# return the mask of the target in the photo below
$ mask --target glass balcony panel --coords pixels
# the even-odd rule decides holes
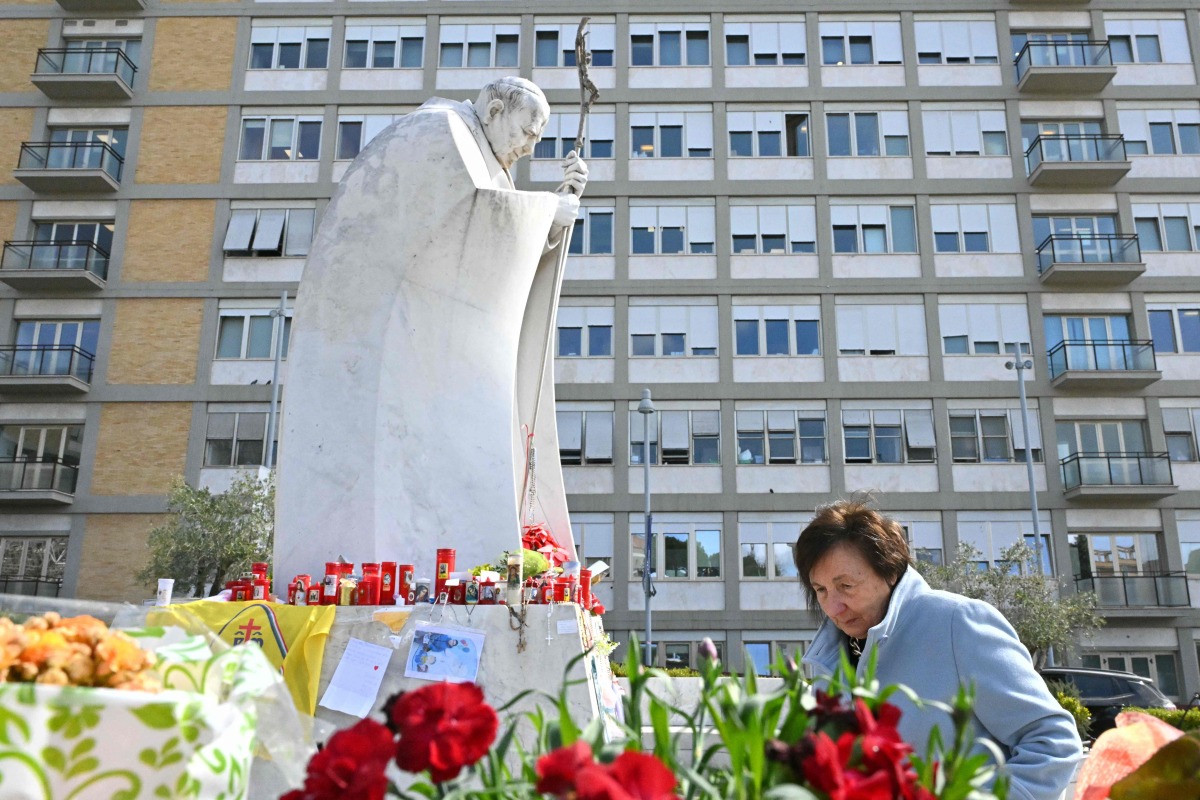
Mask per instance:
[[[1156,576],[1142,576],[1121,576],[1125,586],[1126,604],[1132,606],[1152,606],[1159,605]]]

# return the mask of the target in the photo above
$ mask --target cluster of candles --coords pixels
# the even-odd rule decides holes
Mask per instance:
[[[230,600],[237,601],[268,600],[272,598],[271,581],[268,576],[269,564],[265,562],[254,562],[251,566],[251,571],[243,574],[240,578],[229,581],[224,584],[224,588],[230,592]]]
[[[353,563],[341,561],[326,562],[323,579],[315,582],[311,574],[296,575],[288,585],[287,602],[291,605],[385,606],[440,602],[456,605],[468,605],[577,603],[587,610],[603,611],[603,606],[597,605],[591,592],[593,572],[574,561],[564,562],[561,574],[547,573],[541,576],[524,578],[522,553],[509,554],[506,564],[506,574],[483,569],[479,575],[455,571],[455,549],[437,549],[436,578],[414,577],[414,565],[394,562],[366,562],[357,573]],[[269,582],[265,593],[260,599],[256,583],[253,597],[234,594],[234,600],[266,599],[269,595]]]

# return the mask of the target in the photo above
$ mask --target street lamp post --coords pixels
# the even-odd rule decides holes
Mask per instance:
[[[655,412],[650,389],[644,389],[637,411],[643,416],[643,439],[642,456],[644,480],[645,552],[642,581],[645,598],[645,634],[643,662],[646,667],[652,666],[651,622],[652,618],[651,599],[656,593],[652,581],[654,546],[652,527],[650,470],[650,447],[649,428],[650,416]]]
[[[1033,530],[1035,545],[1035,555],[1039,574],[1044,574],[1042,540],[1040,531],[1039,516],[1031,444],[1028,405],[1024,380],[1022,372],[1033,368],[1032,360],[1018,360],[1005,363],[1006,368],[1015,370],[1018,384],[1024,442],[1026,471],[1031,508]]]

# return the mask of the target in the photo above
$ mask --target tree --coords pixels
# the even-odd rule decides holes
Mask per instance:
[[[227,492],[216,494],[205,488],[193,488],[180,479],[173,485],[167,501],[170,521],[149,533],[150,562],[137,576],[139,580],[152,581],[157,578],[175,578],[178,595],[193,596],[218,591],[229,578],[249,570],[252,562],[268,560],[273,547],[275,482],[273,473],[261,481],[256,474],[246,473],[236,479]]]
[[[1040,574],[1034,550],[1022,542],[1004,550],[997,565],[981,569],[982,555],[971,544],[962,543],[954,560],[945,566],[921,562],[915,565],[931,586],[985,601],[997,608],[1012,625],[1039,669],[1044,666],[1051,647],[1065,653],[1073,650],[1078,638],[1094,634],[1106,621],[1096,613],[1096,595],[1092,592],[1066,593],[1057,576]]]

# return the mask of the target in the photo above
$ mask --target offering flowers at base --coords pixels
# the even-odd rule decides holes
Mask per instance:
[[[108,688],[156,692],[162,690],[161,680],[152,670],[153,658],[125,633],[110,630],[103,621],[87,615],[64,618],[53,611],[17,624],[9,617],[0,617],[0,682]]]
[[[641,668],[636,640],[630,644],[625,668],[630,679],[621,721],[609,720],[622,734],[607,737],[605,719],[580,724],[569,716],[565,686],[558,695],[524,692],[495,710],[476,684],[435,684],[394,696],[382,707],[387,726],[368,718],[334,735],[310,762],[304,786],[285,794],[281,800],[381,800],[385,797],[531,800],[550,797],[560,800],[884,800],[1004,800],[1008,784],[990,755],[974,752],[970,691],[964,690],[949,704],[922,702],[951,716],[955,734],[946,741],[934,734],[928,743],[906,743],[896,729],[902,712],[887,699],[904,687],[878,687],[871,664],[860,681],[847,660],[824,691],[815,691],[790,658],[776,664],[777,685],[764,689],[755,674],[724,676],[711,641],[706,640],[700,672],[701,695],[693,708],[676,708],[660,698],[652,680],[669,680],[662,670]],[[540,709],[500,720],[510,707],[532,693],[546,701]],[[392,781],[396,768],[407,773],[408,784]]]

